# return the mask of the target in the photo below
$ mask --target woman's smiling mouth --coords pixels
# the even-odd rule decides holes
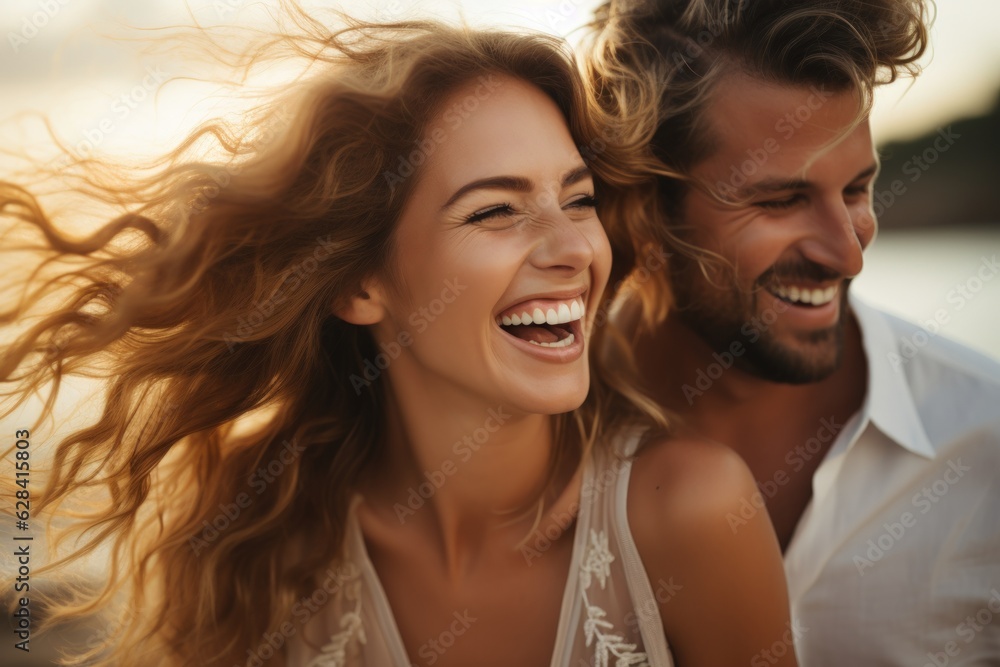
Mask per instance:
[[[534,299],[526,301],[506,310],[497,317],[497,323],[506,334],[539,347],[560,349],[569,347],[583,338],[581,323],[586,313],[585,302],[581,296],[569,299]]]

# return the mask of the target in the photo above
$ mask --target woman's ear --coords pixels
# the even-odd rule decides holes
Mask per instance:
[[[350,297],[347,301],[334,308],[334,314],[341,319],[354,325],[371,325],[382,321],[386,314],[385,294],[381,285],[376,279],[369,279],[364,282],[358,292]]]

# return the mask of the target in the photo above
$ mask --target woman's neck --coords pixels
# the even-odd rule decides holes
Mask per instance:
[[[380,514],[422,531],[438,542],[445,567],[456,572],[475,560],[482,550],[509,543],[512,551],[535,521],[536,502],[548,482],[553,453],[552,416],[517,413],[502,405],[487,405],[459,392],[445,396],[424,386],[411,388],[395,386],[388,393],[385,461],[365,488],[366,502],[378,506]],[[557,472],[552,489],[563,492],[545,496],[559,505],[571,505],[571,482],[579,461],[565,461]]]

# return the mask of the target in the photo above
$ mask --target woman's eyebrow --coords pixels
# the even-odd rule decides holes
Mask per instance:
[[[523,177],[505,176],[498,176],[475,180],[466,184],[459,188],[449,199],[444,205],[442,209],[448,208],[463,196],[473,191],[483,189],[502,189],[520,192],[529,192],[533,189],[533,184],[531,180]]]
[[[531,180],[523,177],[509,176],[495,176],[472,181],[460,187],[441,208],[446,209],[467,194],[473,191],[483,189],[501,189],[519,192],[530,192],[535,185]],[[561,187],[567,187],[592,176],[591,170],[585,164],[567,172],[563,177],[561,183]]]
[[[591,170],[587,165],[582,165],[568,172],[563,178],[561,184],[562,187],[567,187],[587,178],[591,178],[592,174]]]

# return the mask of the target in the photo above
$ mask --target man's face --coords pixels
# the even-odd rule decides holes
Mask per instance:
[[[867,119],[854,127],[859,100],[853,91],[835,93],[820,87],[783,86],[733,74],[718,84],[707,108],[708,131],[715,144],[713,153],[694,167],[691,175],[725,198],[723,202],[693,187],[682,202],[681,238],[724,258],[725,264],[708,264],[704,272],[696,262],[680,260],[672,270],[679,318],[716,350],[727,350],[738,341],[746,352],[736,358],[744,370],[774,382],[803,383],[821,380],[837,369],[842,352],[849,281],[862,270],[862,252],[875,235],[876,225],[870,196],[878,166]]]

